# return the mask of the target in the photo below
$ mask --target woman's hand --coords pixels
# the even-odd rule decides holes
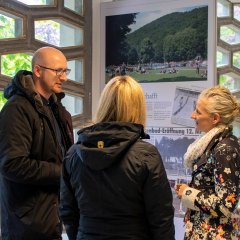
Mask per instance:
[[[177,184],[175,188],[176,194],[177,194],[179,199],[183,198],[182,197],[183,191],[189,186],[186,184]]]

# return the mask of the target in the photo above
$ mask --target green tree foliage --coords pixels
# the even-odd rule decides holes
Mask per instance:
[[[0,39],[9,38],[14,38],[15,36],[15,24],[14,19],[8,17],[1,14],[0,15]]]
[[[2,55],[1,58],[1,73],[8,76],[13,76],[19,69],[31,70],[31,61],[32,57],[28,54],[24,53],[17,53],[19,54],[14,54]],[[10,18],[1,14],[0,15],[0,39],[13,38],[15,38],[15,20],[12,18]]]
[[[0,112],[2,108],[7,101],[8,100],[3,97],[3,93],[1,90],[0,93]]]
[[[127,62],[127,54],[129,51],[129,46],[126,41],[126,34],[130,32],[131,30],[128,26],[135,22],[136,13],[131,13],[133,14],[127,14],[111,16],[107,16],[106,19],[106,66],[113,65],[111,64],[118,65],[122,64],[122,62]]]
[[[1,73],[8,76],[14,76],[16,72],[23,69],[31,71],[31,65],[32,55],[25,53],[18,53],[14,54],[1,55]],[[40,40],[50,43],[50,44],[59,45],[59,38],[60,24],[54,21],[48,20],[44,20],[42,21],[38,21],[35,26],[35,37]],[[4,15],[0,14],[0,39],[15,38],[15,19],[8,17]],[[40,0],[37,2],[35,1],[36,4],[46,4],[46,0]],[[30,4],[30,1],[27,2]]]
[[[135,64],[136,60],[140,59],[139,58],[137,51],[135,48],[131,48],[129,51],[128,56],[128,64]]]
[[[198,35],[195,29],[189,28],[187,28],[182,31],[178,32],[175,34],[166,36],[163,42],[163,46],[164,60],[167,61],[178,61],[187,60],[195,58],[198,52],[199,51],[195,49],[198,49],[198,44],[199,42]]]
[[[148,63],[154,59],[154,50],[155,52],[152,41],[148,38],[145,38],[141,43],[140,54],[142,64],[143,63]]]
[[[141,48],[141,43],[142,39],[149,37],[154,44],[155,52],[154,61],[159,62],[163,62],[166,57],[169,59],[172,58],[181,60],[181,56],[183,56],[183,59],[189,59],[193,56],[201,55],[203,58],[207,58],[207,43],[208,21],[208,7],[201,7],[185,12],[176,12],[168,14],[153,21],[145,25],[139,29],[127,35],[127,41],[131,47],[135,47],[139,55]],[[193,48],[192,52],[190,51],[190,47],[186,46],[190,43]],[[183,54],[186,49],[187,53],[183,55]],[[193,40],[197,42],[194,45]],[[169,49],[171,44],[172,50]],[[183,42],[185,38],[187,41]],[[169,44],[166,43],[170,40]],[[188,36],[187,34],[193,34]],[[175,36],[177,39],[174,40]],[[168,49],[166,53],[166,48]],[[191,38],[193,39],[191,42]]]
[[[32,56],[26,53],[17,53],[19,54],[14,54],[2,55],[1,60],[1,70],[2,74],[9,76],[14,76],[17,71],[22,70],[22,69],[31,71],[31,64]]]
[[[238,68],[240,69],[240,52],[235,52],[233,55],[233,65]]]

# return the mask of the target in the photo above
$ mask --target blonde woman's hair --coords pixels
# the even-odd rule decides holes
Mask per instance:
[[[143,91],[139,83],[129,76],[125,75],[126,76],[118,76],[110,80],[105,87],[101,95],[99,104],[95,119],[95,123],[104,122],[114,121],[121,122],[127,122],[136,123],[140,124],[145,125],[146,117],[146,109],[145,96]]]
[[[227,125],[228,125],[234,121],[235,117],[240,115],[240,105],[235,96],[232,95],[230,91],[226,88],[221,86],[216,86],[205,89],[201,94],[200,93],[198,100],[205,99],[207,100],[207,104],[205,106],[206,111],[209,113],[218,113],[220,116],[220,125],[221,123]]]

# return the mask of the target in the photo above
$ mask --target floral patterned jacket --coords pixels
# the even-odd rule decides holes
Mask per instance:
[[[192,176],[192,180],[190,186],[184,190],[182,198],[183,205],[185,205],[188,209],[185,218],[186,229],[185,234],[185,240],[197,240],[201,239],[218,240],[231,239],[231,234],[233,229],[233,225],[231,221],[231,215],[237,203],[237,197],[239,193],[239,189],[240,153],[240,143],[236,137],[232,133],[231,129],[227,128],[224,131],[213,138],[202,156],[194,161]]]

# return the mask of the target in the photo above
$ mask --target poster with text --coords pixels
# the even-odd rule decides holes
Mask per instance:
[[[147,122],[146,131],[151,137],[150,141],[160,151],[173,193],[176,218],[183,218],[185,209],[181,205],[175,194],[174,185],[180,181],[189,182],[191,178],[191,170],[183,168],[183,156],[189,145],[201,134],[195,130],[195,122],[191,119],[191,115],[195,108],[199,93],[205,88],[214,85],[215,73],[215,57],[216,53],[215,38],[215,0],[201,0],[197,1],[187,0],[152,0],[148,1],[140,0],[130,1],[125,0],[117,2],[103,3],[101,9],[102,32],[101,65],[101,79],[104,84],[116,75],[129,75],[140,83],[145,93],[147,108]]]

